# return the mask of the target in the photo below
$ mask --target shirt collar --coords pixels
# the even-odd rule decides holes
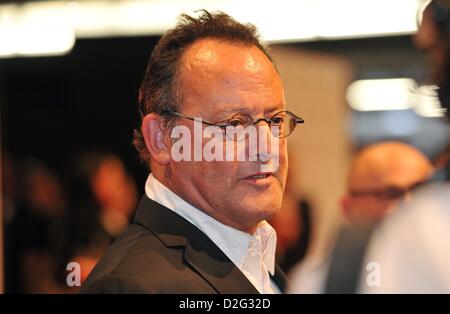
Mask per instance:
[[[241,271],[245,260],[248,255],[250,250],[257,249],[261,251],[256,253],[262,256],[263,261],[271,275],[274,275],[275,269],[276,233],[272,226],[265,221],[260,221],[254,234],[252,235],[223,224],[185,201],[165,186],[150,173],[145,185],[145,191],[147,196],[151,199],[175,212],[187,220],[207,235]],[[260,245],[256,246],[254,245],[260,240]]]

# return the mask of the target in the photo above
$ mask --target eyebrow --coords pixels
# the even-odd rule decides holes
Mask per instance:
[[[241,113],[245,113],[251,115],[252,115],[252,112],[247,109],[249,108],[240,107],[238,108],[226,109],[221,111],[217,113],[217,115],[234,114]],[[265,115],[269,113],[275,113],[279,111],[285,110],[286,108],[285,104],[278,104],[280,105],[275,105],[268,109],[264,112]]]

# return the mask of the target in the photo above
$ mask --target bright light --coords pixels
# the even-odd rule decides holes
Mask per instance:
[[[415,88],[416,85],[413,79],[399,78],[393,79],[382,79],[360,80],[352,83],[347,90],[347,101],[352,108],[359,111],[395,110],[406,109],[410,108],[414,105],[414,101],[412,92]]]
[[[419,6],[418,11],[417,18],[419,25],[422,23],[423,13],[425,9],[429,4],[432,1],[430,0],[424,0],[419,2]]]
[[[0,55],[9,56],[22,56],[53,55],[64,54],[73,47],[75,40],[74,28],[68,15],[67,6],[65,2],[55,2],[49,3],[41,2],[25,4],[21,6],[13,5],[2,6],[0,10]]]
[[[436,117],[443,116],[443,112],[436,94],[436,86],[424,86],[418,87],[413,79],[405,78],[391,78],[389,79],[381,79],[359,80],[352,83],[347,90],[347,101],[350,107],[358,111],[376,111],[414,109],[417,114],[426,117]]]
[[[81,38],[86,37],[130,36],[143,35],[161,35],[168,29],[175,25],[180,14],[184,13],[195,15],[195,11],[205,9],[211,12],[220,10],[228,13],[233,16],[234,9],[240,9],[237,0],[191,0],[187,1],[175,0],[127,0],[108,1],[106,0],[97,0],[93,1],[70,1],[68,4],[71,10],[74,21],[74,25],[77,36]]]
[[[269,42],[279,42],[297,40],[305,40],[345,38],[410,34],[417,30],[417,13],[422,2],[421,0],[339,0],[300,0],[296,1],[286,0],[271,1],[251,0],[193,0],[189,1],[173,0],[159,0],[147,1],[143,0],[127,1],[95,1],[71,1],[72,5],[76,10],[76,32],[78,37],[85,37],[150,34],[161,34],[175,24],[177,16],[182,13],[190,13],[203,8],[212,11],[222,10],[242,22],[251,22],[257,26],[263,39]]]
[[[445,109],[441,105],[437,96],[437,91],[438,87],[433,85],[429,85],[427,86],[420,86],[417,91],[416,96],[417,94],[417,99],[416,104],[414,108],[415,112],[420,115],[426,117],[442,117],[445,113]]]
[[[3,6],[0,12],[0,56],[9,56],[13,55],[16,51],[15,45],[16,37],[15,39],[16,26],[14,17],[16,12],[16,6],[12,5]]]
[[[210,11],[222,10],[242,22],[251,22],[257,26],[264,41],[271,42],[300,41],[408,34],[416,32],[418,11],[424,0],[300,0],[296,1],[286,0],[268,1],[258,0],[118,0],[113,1],[99,0],[79,1],[60,1],[36,2],[20,5],[0,5],[0,55],[30,55],[67,52],[72,47],[75,33],[78,38],[89,37],[155,35],[159,35],[175,25],[177,16],[182,13],[192,14],[196,10],[204,8]]]
[[[411,34],[417,31],[417,14],[422,2],[422,0],[323,0],[312,0],[294,1],[282,0],[266,2],[252,0],[239,2],[241,20],[250,21],[258,26],[264,39],[269,42],[298,41],[306,41],[326,39],[337,39]]]

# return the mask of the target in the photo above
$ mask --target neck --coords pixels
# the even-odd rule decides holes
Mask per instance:
[[[162,175],[162,171],[153,171],[152,173],[155,178],[167,188],[188,203],[223,224],[246,233],[253,235],[257,228],[258,223],[251,224],[238,222],[222,214],[222,212],[213,208],[207,201],[203,199],[199,193],[193,187],[188,184],[184,185],[188,188],[191,187],[189,191],[183,190],[178,190],[174,185],[170,179],[166,175]]]

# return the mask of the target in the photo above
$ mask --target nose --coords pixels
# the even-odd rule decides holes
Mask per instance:
[[[258,156],[258,161],[263,162],[269,162],[279,152],[275,151],[278,149],[278,138],[274,138],[269,124],[260,124],[257,126],[258,150],[257,148]]]

